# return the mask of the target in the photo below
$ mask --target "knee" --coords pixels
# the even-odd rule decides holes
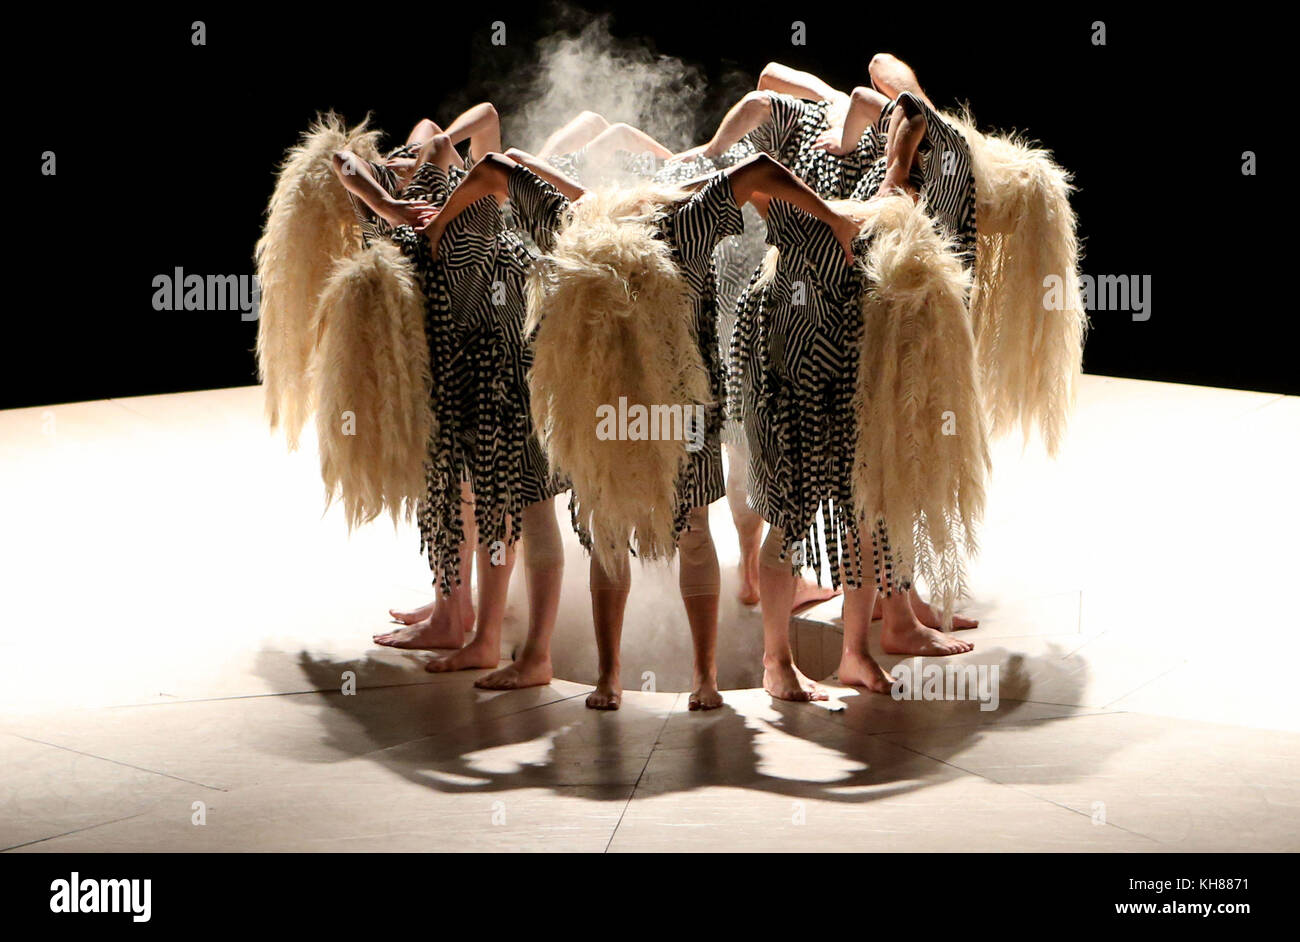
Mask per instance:
[[[879,89],[882,83],[887,81],[889,77],[897,68],[901,61],[890,53],[875,53],[868,64],[868,73],[874,86]]]
[[[874,88],[863,86],[856,86],[851,93],[851,101],[853,105],[858,107],[871,106],[879,108],[886,104],[888,99]]]
[[[771,88],[778,74],[784,71],[784,67],[779,63],[772,61],[766,64],[761,71],[757,86],[758,90],[762,90]]]
[[[449,161],[457,154],[449,136],[442,131],[433,135],[423,146],[423,151],[426,158],[441,163]]]
[[[604,130],[610,126],[609,122],[601,115],[593,111],[585,110],[578,115],[577,121],[581,124],[599,130]]]
[[[412,139],[416,141],[423,141],[427,140],[435,135],[442,133],[443,129],[434,121],[428,118],[424,118],[419,121],[412,133]]]
[[[771,110],[771,92],[759,90],[746,94],[742,100],[742,106],[747,113],[751,113],[764,119],[770,116]]]

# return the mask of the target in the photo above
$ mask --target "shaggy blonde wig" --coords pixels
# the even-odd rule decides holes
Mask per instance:
[[[922,204],[894,195],[843,209],[861,220],[870,247],[857,261],[864,283],[857,387],[853,402],[857,438],[852,471],[853,503],[862,525],[870,530],[883,526],[894,547],[897,580],[925,579],[948,627],[955,600],[965,594],[964,554],[976,552],[975,527],[983,511],[986,478],[990,462],[973,335],[966,307],[970,279],[951,243],[938,232]]]
[[[432,375],[424,322],[424,298],[413,266],[391,242],[381,240],[359,253],[336,263],[317,304],[316,330],[319,340],[311,371],[310,389],[315,405],[321,472],[328,504],[336,497],[340,500],[350,529],[373,519],[386,510],[397,520],[412,517],[425,489],[424,463],[437,429],[431,404]]]
[[[572,484],[578,524],[591,536],[593,556],[609,573],[631,545],[642,559],[671,558],[682,514],[676,487],[689,458],[685,440],[599,440],[596,435],[598,408],[617,405],[621,397],[640,405],[704,404],[710,399],[708,379],[693,328],[693,313],[688,287],[672,256],[672,246],[656,236],[656,222],[670,205],[690,196],[688,191],[646,185],[630,188],[613,187],[590,191],[574,203],[549,255],[543,258],[529,276],[528,325],[536,330],[530,383],[533,420],[554,471],[567,476]]]
[[[296,448],[302,427],[312,410],[307,374],[315,342],[314,328],[316,304],[334,262],[359,249],[359,231],[347,192],[332,171],[333,153],[347,148],[365,159],[377,158],[378,131],[367,130],[366,121],[349,130],[338,115],[331,113],[319,117],[283,161],[268,208],[265,226],[255,252],[261,299],[256,347],[260,379],[264,385],[268,418],[273,429],[282,424],[290,449]]]
[[[1069,174],[1053,161],[1050,153],[1015,135],[985,135],[976,130],[969,114],[947,118],[962,132],[970,146],[977,193],[976,211],[978,231],[974,285],[970,305],[991,428],[996,435],[1020,426],[1026,438],[1036,424],[1049,454],[1056,454],[1062,439],[1081,373],[1083,343],[1087,322],[1079,286],[1079,252],[1075,215],[1068,199],[1072,190]]]

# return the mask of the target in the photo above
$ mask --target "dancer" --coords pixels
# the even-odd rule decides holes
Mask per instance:
[[[349,190],[361,229],[363,245],[388,236],[393,228],[404,223],[425,224],[432,216],[432,210],[441,205],[477,156],[500,148],[499,114],[490,102],[479,103],[461,114],[444,130],[429,118],[419,121],[408,135],[405,144],[391,151],[383,161],[364,161],[349,150],[335,161],[335,170],[346,187],[350,175],[362,173],[389,195],[387,201],[375,194],[380,201],[378,211]],[[390,616],[405,627],[372,636],[377,645],[419,649],[457,649],[463,646],[466,635],[476,624],[471,586],[476,530],[472,514],[467,515],[466,536],[458,551],[461,579],[450,586],[450,592],[417,609],[406,612],[390,609]],[[461,484],[461,503],[472,508],[474,494],[468,480]],[[469,156],[463,162],[452,148],[469,140]],[[425,167],[421,182],[407,193],[417,168]]]
[[[775,698],[795,700],[825,699],[825,691],[796,670],[789,649],[789,626],[796,570],[826,556],[833,582],[845,584],[844,640],[839,681],[885,693],[893,681],[867,650],[867,632],[877,594],[884,595],[885,626],[881,641],[886,652],[941,656],[969,651],[972,646],[918,623],[905,592],[913,570],[927,568],[929,547],[890,547],[876,511],[912,536],[912,506],[925,505],[933,543],[948,564],[952,547],[941,531],[951,518],[972,526],[980,505],[979,471],[984,444],[978,404],[972,398],[974,366],[960,264],[911,200],[894,195],[864,204],[832,204],[865,224],[861,267],[846,264],[827,225],[781,201],[772,201],[766,215],[771,255],[741,300],[733,349],[733,397],[739,400],[751,453],[751,502],[771,526],[763,545],[760,572],[764,635],[764,686]],[[906,409],[889,409],[919,394],[915,415],[927,417],[939,397],[958,409],[965,433],[948,442],[935,439],[926,417],[908,421]],[[909,386],[891,399],[902,371],[891,367],[905,356],[908,369],[920,368],[931,382]],[[926,446],[896,456],[884,443],[900,441],[904,430]],[[893,505],[883,499],[874,476],[900,483]],[[872,540],[874,581],[865,576],[865,540]],[[929,502],[933,493],[962,496],[957,507]],[[935,481],[931,486],[914,472],[930,465]],[[914,350],[906,346],[926,329],[933,333]],[[870,345],[863,335],[863,323],[877,323]],[[937,585],[957,574],[931,571]],[[819,512],[825,522],[824,535],[816,528]],[[867,320],[864,305],[877,305]]]
[[[497,667],[506,593],[515,558],[515,542],[525,533],[523,549],[530,605],[528,638],[517,662],[478,679],[476,685],[500,690],[548,683],[551,679],[550,639],[556,617],[563,562],[552,497],[563,488],[551,473],[530,426],[526,377],[530,356],[523,335],[524,275],[532,261],[517,236],[503,225],[498,202],[480,186],[475,171],[452,173],[457,156],[449,135],[436,135],[422,146],[410,182],[403,192],[410,201],[394,211],[390,198],[365,167],[340,179],[377,214],[395,223],[388,236],[413,268],[426,302],[437,430],[420,514],[423,543],[444,592],[449,592],[459,577],[465,531],[460,502],[462,480],[472,485],[472,514],[478,537],[479,595],[475,639],[452,654],[432,660],[425,668],[433,672]],[[336,156],[339,167],[356,165],[355,155],[344,151]]]
[[[937,119],[930,123],[941,130],[946,152],[955,155],[942,168],[954,172],[932,183],[928,168],[940,169],[941,160],[928,161],[927,123],[919,105],[906,95],[897,103],[873,88],[855,88],[851,94],[839,91],[812,74],[772,62],[764,68],[756,88],[732,109],[711,141],[697,150],[706,155],[728,145],[739,136],[782,161],[826,198],[850,198],[862,202],[875,195],[902,192],[939,197],[944,206],[955,205],[954,192],[970,197],[963,208],[943,218],[964,219],[959,235],[967,250],[974,239],[974,195],[969,156],[962,158],[961,136]],[[742,579],[742,592],[758,571],[758,545],[753,518],[746,513],[745,475],[733,472],[729,484],[733,516],[742,535],[742,570],[754,576]],[[922,93],[910,69],[893,57],[877,55],[869,69],[890,91]],[[927,627],[940,628],[944,620],[912,587],[908,590],[914,615]],[[801,579],[796,591],[796,603],[818,598],[809,582]],[[957,629],[978,627],[978,621],[954,615],[950,626]],[[879,601],[873,617],[888,617]]]
[[[690,324],[684,344],[693,350],[710,383],[692,396],[718,403],[722,389],[716,334],[714,247],[725,236],[738,234],[743,224],[740,205],[776,193],[833,224],[847,243],[856,225],[833,214],[813,192],[767,156],[755,156],[700,183],[688,192],[650,188],[615,194],[590,193],[570,180],[566,196],[578,198],[566,220],[564,203],[549,203],[552,261],[547,291],[540,294],[532,316],[540,322],[534,379],[534,407],[544,412],[538,423],[556,466],[573,476],[576,521],[592,551],[591,584],[600,676],[587,705],[596,709],[617,709],[621,702],[619,642],[630,581],[630,567],[626,547],[631,534],[642,558],[656,558],[675,542],[680,558],[679,582],[696,646],[696,685],[688,703],[693,710],[720,706],[714,660],[719,582],[716,552],[708,529],[707,506],[723,495],[718,410],[711,406],[701,447],[682,456],[682,464],[662,463],[668,474],[647,474],[629,486],[623,479],[633,463],[617,460],[618,451],[596,447],[587,414],[602,401],[669,402],[692,382],[685,356],[645,356],[645,349],[673,350],[672,338],[655,347],[661,325]],[[578,351],[602,364],[578,389],[568,378]],[[638,465],[652,464],[655,452],[672,455],[672,443],[642,443]],[[685,310],[673,307],[674,283],[680,281]],[[623,393],[638,380],[644,385],[637,397]],[[592,318],[593,297],[602,316]]]

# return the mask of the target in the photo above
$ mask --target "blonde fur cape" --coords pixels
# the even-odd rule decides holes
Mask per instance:
[[[268,418],[272,428],[282,425],[291,450],[296,447],[301,429],[312,409],[307,374],[315,342],[313,327],[317,302],[333,263],[359,248],[356,219],[346,191],[331,169],[334,152],[347,149],[366,159],[376,158],[379,132],[366,129],[366,122],[348,130],[339,116],[332,113],[319,117],[283,161],[268,208],[264,230],[255,251],[261,301],[256,348],[260,378],[264,385]]]
[[[864,280],[858,381],[853,404],[857,437],[852,476],[853,503],[860,520],[867,531],[883,522],[893,548],[896,580],[924,579],[941,609],[945,625],[950,625],[953,604],[965,591],[963,554],[976,551],[975,527],[983,511],[986,478],[990,463],[973,336],[966,306],[970,280],[950,242],[939,233],[923,207],[904,197],[887,197],[860,205],[855,215],[866,216],[863,232],[871,238],[869,249],[858,261]]]
[[[315,403],[321,472],[328,503],[338,496],[350,529],[389,511],[395,522],[403,516],[410,518],[425,490],[424,462],[436,429],[431,403],[432,375],[424,322],[425,302],[413,267],[392,242],[383,241],[336,263],[320,297],[315,324],[319,345],[312,365],[310,392]]]
[[[977,249],[971,312],[992,432],[998,435],[1020,425],[1026,438],[1035,424],[1050,455],[1058,452],[1081,373],[1083,341],[1087,322],[1079,286],[1076,218],[1068,200],[1072,189],[1069,174],[1052,160],[1050,153],[1014,135],[984,135],[976,130],[969,115],[948,118],[963,134],[970,146],[977,193]]]
[[[689,457],[685,440],[602,440],[597,438],[598,409],[604,405],[617,409],[620,397],[643,406],[704,404],[710,396],[707,375],[694,334],[688,288],[665,240],[655,238],[655,219],[665,206],[690,194],[644,184],[639,187],[596,189],[574,204],[550,254],[535,267],[529,280],[528,321],[537,329],[530,380],[532,417],[553,469],[571,480],[577,508],[576,522],[591,535],[593,555],[609,571],[631,544],[642,559],[671,558],[680,514],[677,484]]]

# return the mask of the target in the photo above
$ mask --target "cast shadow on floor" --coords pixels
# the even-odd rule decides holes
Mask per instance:
[[[861,802],[911,792],[966,774],[952,760],[1001,726],[1053,721],[1033,695],[1050,687],[1050,704],[1075,704],[1087,683],[1087,666],[1066,670],[1059,650],[1033,657],[989,648],[978,662],[998,669],[998,709],[982,711],[977,700],[896,700],[887,695],[835,691],[841,709],[776,701],[761,691],[744,691],[716,712],[686,712],[684,696],[629,694],[616,715],[586,709],[586,690],[567,685],[503,692],[479,691],[471,685],[483,670],[431,676],[420,670],[424,658],[409,652],[345,660],[298,653],[296,666],[317,693],[304,696],[304,704],[319,705],[325,743],[343,760],[365,758],[410,781],[447,793],[493,792],[520,789],[581,790],[590,797],[625,801],[633,787],[656,794],[720,785],[759,790],[793,798]],[[1048,774],[1027,763],[998,778],[1006,784],[1029,784],[1039,775],[1071,778],[1073,770],[1056,765]],[[263,651],[258,668],[265,676],[284,675],[286,653]],[[899,734],[940,730],[944,736],[928,738],[923,752],[898,743]],[[1079,776],[1094,769],[1107,744],[1098,743],[1097,751],[1076,758]],[[357,680],[353,695],[339,691],[347,671]]]

